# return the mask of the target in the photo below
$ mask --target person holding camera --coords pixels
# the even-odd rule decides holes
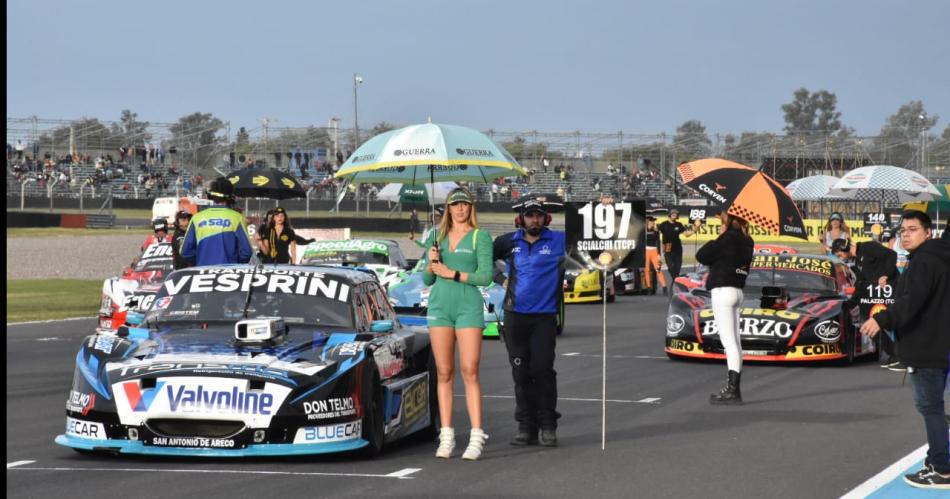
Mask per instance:
[[[232,208],[234,200],[234,185],[224,177],[220,177],[213,181],[206,191],[206,195],[214,204],[194,215],[185,235],[181,250],[181,257],[190,264],[199,266],[235,263],[248,263],[252,255],[252,250],[245,226],[244,216]]]
[[[711,294],[711,301],[715,321],[718,327],[718,334],[726,355],[728,370],[727,386],[718,393],[710,395],[710,403],[714,405],[740,405],[742,401],[740,386],[742,363],[742,356],[740,334],[740,312],[744,298],[743,291],[753,257],[754,249],[754,242],[748,234],[748,222],[742,218],[729,214],[724,209],[719,216],[722,222],[718,238],[708,242],[697,251],[696,260],[710,268],[705,287]]]
[[[503,334],[509,357],[515,389],[515,419],[518,424],[517,433],[509,444],[517,446],[534,445],[557,446],[557,421],[560,416],[556,409],[557,399],[556,371],[554,370],[555,342],[563,305],[563,289],[565,249],[565,233],[548,229],[551,219],[544,201],[529,199],[515,206],[520,213],[516,219],[517,231],[498,237],[493,247],[494,260],[505,260],[508,274],[508,285],[504,301],[505,319]]]

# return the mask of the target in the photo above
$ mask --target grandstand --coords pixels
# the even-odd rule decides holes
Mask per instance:
[[[95,197],[144,198],[187,193],[189,183],[194,193],[198,177],[210,178],[250,164],[273,166],[289,171],[313,188],[312,199],[331,199],[341,184],[328,179],[339,162],[354,149],[353,130],[325,127],[249,128],[241,141],[235,139],[228,123],[213,129],[218,135],[208,144],[200,144],[196,138],[207,130],[177,136],[171,123],[150,123],[134,135],[123,131],[122,123],[83,118],[79,120],[55,120],[7,117],[7,195],[35,197]],[[817,173],[836,175],[859,166],[884,163],[910,167],[939,182],[950,175],[950,140],[940,139],[925,147],[909,139],[903,142],[875,137],[835,138],[815,135],[721,134],[685,139],[664,134],[645,134],[485,130],[486,134],[506,147],[532,175],[509,180],[499,197],[507,200],[524,193],[556,193],[560,187],[570,200],[593,199],[606,192],[622,198],[649,197],[670,205],[693,193],[680,185],[674,170],[679,162],[699,157],[720,156],[762,169],[783,183]],[[496,198],[489,186],[475,186],[482,199]],[[20,158],[11,149],[18,141],[26,146]],[[567,179],[561,180],[560,169],[571,171]],[[96,165],[94,158],[100,157],[112,159]]]

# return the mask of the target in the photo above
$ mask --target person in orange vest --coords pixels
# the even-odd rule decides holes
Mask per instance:
[[[646,254],[644,273],[645,289],[649,290],[650,294],[656,294],[655,282],[653,284],[651,273],[655,268],[657,279],[662,287],[663,294],[667,295],[667,286],[665,277],[662,271],[662,261],[659,254],[660,234],[656,226],[656,221],[655,217],[647,215],[646,219],[647,223],[646,234],[645,233],[646,240],[645,244]]]

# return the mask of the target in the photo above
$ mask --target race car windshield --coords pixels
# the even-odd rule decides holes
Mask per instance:
[[[752,269],[746,281],[746,287],[785,286],[789,291],[808,292],[836,292],[837,284],[833,277],[807,271],[779,270],[774,271],[774,282],[772,269]]]
[[[169,271],[173,269],[173,260],[169,257],[152,257],[154,258],[141,259],[136,263],[133,269],[136,272],[161,271]]]
[[[232,322],[243,319],[246,293],[241,291],[225,292],[216,291],[208,292],[191,292],[168,295],[164,288],[155,299],[155,304],[144,320],[149,324],[192,322]],[[353,320],[349,304],[331,298],[281,293],[266,293],[259,289],[252,294],[247,310],[247,317],[281,317],[289,324],[301,324],[331,327],[353,327]]]
[[[386,265],[390,264],[388,254],[368,251],[335,251],[333,252],[324,252],[307,255],[306,254],[302,263],[305,265],[322,264],[337,265],[354,264],[365,264]]]
[[[169,271],[173,269],[173,258],[172,245],[169,243],[162,243],[158,244],[153,244],[147,247],[139,257],[133,268],[134,272],[161,271]]]

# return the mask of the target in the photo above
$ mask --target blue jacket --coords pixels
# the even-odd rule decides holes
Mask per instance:
[[[181,256],[192,265],[212,265],[234,263],[248,263],[252,255],[252,250],[244,224],[244,218],[240,213],[221,205],[215,205],[198,212],[192,219],[188,227],[181,249]]]
[[[508,275],[508,286],[504,306],[505,310],[526,314],[537,314],[558,313],[563,292],[563,264],[565,256],[565,233],[544,228],[536,242],[528,243],[524,238],[524,229],[495,238],[494,247],[494,260],[503,259],[506,263]]]

